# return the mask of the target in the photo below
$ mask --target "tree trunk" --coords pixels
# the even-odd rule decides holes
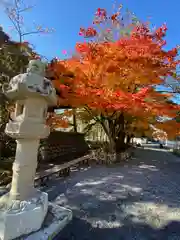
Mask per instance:
[[[124,119],[124,115],[125,114],[121,113],[118,120],[117,124],[119,125],[119,129],[116,139],[116,152],[118,153],[124,151],[126,146],[125,141],[125,135],[126,137],[125,132]]]
[[[77,132],[77,124],[76,113],[76,109],[73,109],[73,124],[74,132],[78,133]]]
[[[103,129],[109,140],[109,151],[110,153],[114,153],[116,152],[116,148],[115,139],[114,139],[111,131],[110,130],[110,126],[108,124],[107,125],[105,121],[101,121],[100,123]]]
[[[116,139],[116,152],[118,153],[124,151],[126,147],[125,140],[125,134],[122,130],[122,132],[120,132],[120,136]]]
[[[131,137],[128,133],[127,138],[126,144],[127,143],[129,146],[131,139]]]
[[[109,145],[110,143],[109,148],[110,153],[115,153],[116,151],[116,144],[114,139],[110,136],[108,136],[109,140]]]
[[[125,114],[121,113],[118,119],[114,122],[110,119],[107,121],[102,121],[100,122],[109,140],[109,144],[110,144],[109,148],[109,152],[112,153],[118,153],[124,151],[126,147],[125,140],[125,132],[124,119],[124,115]],[[116,134],[115,131],[118,126],[118,130]]]

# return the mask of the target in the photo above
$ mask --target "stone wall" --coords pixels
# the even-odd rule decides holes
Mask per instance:
[[[120,153],[116,153],[112,154],[113,153],[107,153],[102,150],[104,149],[98,148],[100,149],[95,149],[91,150],[91,154],[92,160],[94,160],[99,164],[105,164],[120,163],[124,163],[125,161],[129,161],[134,155],[134,147],[129,147],[129,148],[125,150],[126,151]]]

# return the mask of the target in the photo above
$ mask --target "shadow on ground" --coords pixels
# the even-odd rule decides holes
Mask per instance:
[[[101,239],[106,240],[135,239],[139,240],[144,239],[164,239],[180,239],[180,183],[179,170],[180,164],[175,156],[167,152],[153,148],[151,149],[139,149],[136,151],[135,158],[128,163],[123,165],[117,165],[110,167],[99,166],[83,169],[79,172],[75,172],[68,178],[63,181],[56,180],[49,182],[49,186],[44,188],[49,194],[50,199],[57,203],[73,210],[74,217],[72,221],[60,234],[57,239],[62,240],[69,239],[88,240],[92,239],[97,240]]]
[[[62,231],[60,235],[56,238],[53,240],[80,240],[78,239],[85,240],[103,239],[108,240],[127,240],[131,239],[136,240],[143,240],[147,239],[156,240],[179,240],[180,238],[178,234],[180,226],[180,222],[174,221],[170,223],[165,227],[159,230],[153,228],[146,224],[135,224],[131,222],[126,223],[124,226],[116,228],[100,228],[98,227],[94,228],[86,221],[78,218],[74,218],[70,224]]]

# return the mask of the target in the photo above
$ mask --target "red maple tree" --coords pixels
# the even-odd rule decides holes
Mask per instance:
[[[101,124],[109,139],[111,152],[120,151],[124,148],[124,142],[125,136],[128,132],[125,126],[129,126],[134,122],[141,119],[150,118],[156,119],[157,116],[163,116],[174,117],[179,107],[166,101],[171,95],[159,93],[154,88],[159,84],[163,84],[164,80],[169,76],[173,76],[179,62],[176,58],[178,53],[176,48],[166,52],[163,47],[166,43],[164,39],[168,27],[164,25],[155,30],[151,30],[148,24],[137,22],[131,25],[131,31],[114,41],[107,41],[107,38],[102,41],[90,41],[76,44],[76,55],[71,58],[64,61],[57,61],[49,67],[55,76],[54,85],[61,93],[61,97],[59,100],[59,105],[68,105],[78,108],[84,108],[93,119]],[[102,9],[98,9],[96,15],[96,20],[95,24],[102,24],[102,21],[110,20],[113,24],[117,24],[120,11],[110,17],[107,16],[106,10]],[[94,28],[85,29],[81,28],[81,35],[88,37],[93,37],[97,36],[98,31]]]

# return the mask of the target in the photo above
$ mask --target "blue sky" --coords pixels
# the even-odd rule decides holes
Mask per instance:
[[[94,13],[98,7],[105,8],[111,12],[113,8],[112,7],[115,2],[114,0],[93,0],[89,1],[77,0],[33,0],[31,1],[27,0],[36,6],[25,14],[25,25],[27,29],[32,29],[33,23],[34,22],[43,26],[56,29],[53,34],[45,35],[33,35],[25,39],[35,46],[36,51],[49,59],[51,59],[56,56],[64,59],[63,49],[72,53],[76,42],[83,41],[83,38],[78,35],[80,27],[87,27],[91,25]],[[179,25],[180,21],[180,16],[179,12],[180,8],[180,0],[173,0],[169,1],[161,0],[153,0],[149,1],[141,0],[123,0],[121,1],[117,1],[117,6],[122,3],[124,7],[135,13],[136,16],[142,20],[150,19],[151,23],[157,27],[166,22],[168,29],[166,40],[168,49],[180,44],[180,29]],[[0,5],[0,25],[2,25],[5,31],[8,32],[13,39],[17,40],[16,34],[10,30],[10,26],[12,26],[7,17],[4,13],[2,5]],[[178,99],[173,99],[177,102],[180,102],[179,96]]]
[[[93,0],[89,1],[77,0],[32,0],[31,3],[36,5],[33,10],[26,13],[25,18],[25,25],[30,29],[33,21],[44,26],[51,27],[55,29],[54,33],[50,35],[34,35],[26,39],[34,45],[36,49],[40,54],[44,55],[49,59],[55,56],[63,57],[62,50],[73,51],[76,42],[84,40],[78,35],[79,28],[83,26],[86,27],[90,25],[92,21],[94,13],[98,7],[105,8],[112,11],[112,6],[115,1],[111,0]],[[168,34],[166,39],[168,44],[167,47],[170,48],[180,43],[180,29],[179,31],[180,16],[179,12],[180,6],[179,0],[163,1],[165,0],[153,0],[149,1],[141,0],[126,0],[117,2],[122,3],[124,7],[134,12],[139,19],[146,20],[150,16],[150,20],[154,25],[159,26],[165,22],[167,23],[168,29]],[[13,39],[17,39],[14,33],[9,31],[11,25],[8,19],[4,13],[2,5],[0,5],[0,24],[4,27],[5,31],[9,32]]]

